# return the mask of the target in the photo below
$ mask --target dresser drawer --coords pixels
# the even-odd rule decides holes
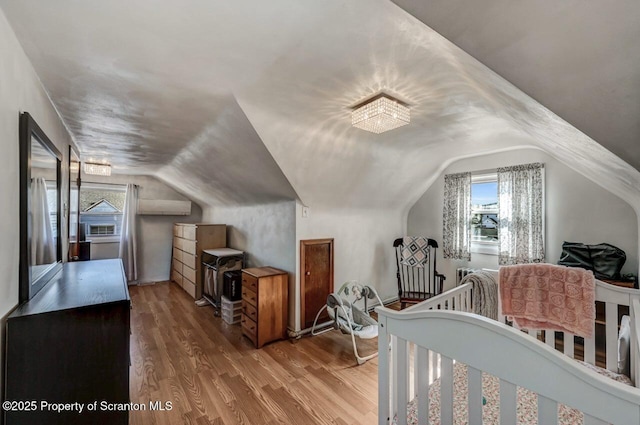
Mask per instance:
[[[183,245],[182,243],[183,239],[179,237],[174,237],[173,240],[173,247],[178,249],[183,250]]]
[[[196,239],[196,227],[194,226],[183,226],[183,233],[182,237],[185,239],[195,241]]]
[[[256,307],[257,305],[257,294],[246,287],[244,285],[242,288],[242,300]]]
[[[174,236],[179,237],[183,237],[183,226],[178,224],[174,224]]]
[[[182,287],[191,297],[195,299],[196,297],[196,285],[185,277],[183,275]]]
[[[192,254],[196,254],[196,241],[194,240],[189,240],[183,239],[181,240],[182,246],[182,250],[187,253]]]
[[[256,322],[257,322],[257,318],[258,316],[256,307],[251,304],[248,302],[244,302],[242,305],[242,313],[252,320]]]
[[[182,261],[182,251],[174,247],[173,250],[173,259],[176,260],[183,262]]]
[[[181,274],[177,273],[175,273],[175,275],[174,282],[180,286],[181,288],[183,285],[183,278]]]
[[[243,333],[246,336],[252,341],[254,345],[257,345],[257,327],[256,323],[243,314],[242,317],[241,322]]]
[[[182,252],[182,263],[187,267],[195,270],[196,268],[196,255],[187,253],[186,252]]]
[[[172,260],[173,270],[180,274],[182,274],[183,270],[183,264],[175,258]]]
[[[258,279],[255,277],[246,273],[242,273],[242,284],[243,288],[245,287],[252,291],[256,293],[258,292]]]
[[[195,282],[196,280],[196,271],[185,265],[183,265],[182,272],[183,277],[191,281],[191,282]]]

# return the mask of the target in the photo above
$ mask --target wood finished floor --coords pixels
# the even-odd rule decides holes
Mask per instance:
[[[240,325],[228,325],[214,316],[212,307],[196,307],[192,299],[174,284],[166,282],[148,286],[130,287],[133,308],[131,318],[132,326],[130,384],[131,401],[148,405],[149,401],[172,401],[172,411],[134,411],[130,413],[130,424],[195,424],[199,425],[216,424],[372,424],[377,422],[377,358],[357,367],[349,337],[336,331],[313,337],[305,337],[294,342],[286,341],[274,342],[257,351],[242,334]],[[358,345],[367,353],[377,348],[377,339]]]

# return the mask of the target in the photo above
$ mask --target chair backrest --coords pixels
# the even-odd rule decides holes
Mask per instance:
[[[419,302],[441,293],[442,291],[444,276],[438,273],[436,267],[436,251],[438,247],[438,243],[432,239],[427,239],[427,243],[423,250],[426,255],[424,263],[424,267],[416,267],[407,265],[403,263],[403,258],[404,238],[397,238],[393,244],[395,250],[397,270],[398,294],[403,308],[405,303],[410,302]]]

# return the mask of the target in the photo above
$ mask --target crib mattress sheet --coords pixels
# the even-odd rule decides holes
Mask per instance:
[[[454,425],[468,425],[467,366],[456,362],[454,366],[454,394],[453,409]],[[499,381],[496,377],[483,372],[482,381],[483,393],[486,403],[483,407],[483,424],[500,425]],[[537,403],[537,394],[523,388],[517,387],[517,425],[538,425],[537,416],[538,412]],[[429,418],[430,424],[437,425],[441,424],[440,417],[440,379],[436,379],[430,387],[429,392]],[[558,425],[578,425],[583,423],[583,414],[579,411],[560,404],[558,411]],[[418,425],[417,406],[417,398],[408,403],[408,425]],[[625,383],[630,383],[627,377]]]

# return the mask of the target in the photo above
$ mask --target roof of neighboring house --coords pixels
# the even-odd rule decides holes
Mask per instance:
[[[82,211],[83,213],[98,214],[102,214],[121,213],[122,211],[117,208],[105,199],[102,199],[93,203],[89,207]]]

